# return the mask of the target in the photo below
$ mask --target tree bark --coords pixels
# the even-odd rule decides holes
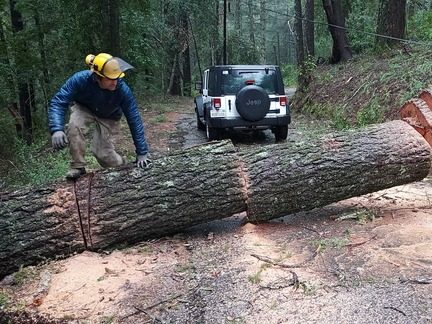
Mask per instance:
[[[26,75],[26,68],[20,65],[23,64],[20,59],[16,59],[18,74],[18,101],[19,112],[22,119],[22,134],[19,134],[29,146],[32,142],[33,138],[32,108],[34,104],[34,89],[33,84],[29,81]],[[10,8],[12,28],[13,32],[15,35],[24,29],[24,25],[21,13],[16,8],[16,0],[10,0]],[[15,47],[15,56],[18,57],[27,51],[27,44],[21,38],[16,49]]]
[[[406,19],[406,0],[381,0],[379,9],[378,13],[377,34],[382,35],[388,36],[396,38],[403,39],[405,35]],[[395,39],[384,38],[377,36],[376,40],[377,46],[383,45],[387,45],[392,46],[399,43],[399,41]]]
[[[312,142],[290,145],[276,146],[270,151],[264,147],[242,154],[242,159],[247,167],[248,185],[247,212],[250,221],[262,221],[305,210],[321,207],[340,200],[373,192],[421,179],[427,176],[431,165],[431,148],[422,136],[418,136],[413,128],[401,121],[395,121],[373,126],[358,131],[352,131],[330,134]]]
[[[333,40],[333,45],[331,61],[333,63],[337,63],[341,61],[345,61],[352,58],[352,52],[350,47],[348,43],[348,39],[345,28],[345,16],[342,7],[341,0],[323,0],[323,6],[326,14],[330,32]]]
[[[269,44],[267,44],[267,17],[266,0],[260,0],[260,20],[261,36],[260,45],[261,43],[260,50],[260,58],[261,64],[265,64],[267,61],[267,48]]]
[[[235,20],[234,24],[235,28],[235,32],[240,36],[242,32],[242,28],[241,30],[242,25],[242,21],[241,16],[242,18],[241,5],[241,0],[235,0],[235,13],[234,11],[235,16]]]
[[[38,47],[41,58],[41,62],[42,64],[41,68],[43,77],[42,80],[41,85],[43,96],[43,104],[46,108],[46,113],[48,108],[48,92],[50,88],[50,79],[49,72],[48,68],[49,66],[47,58],[47,50],[45,44],[45,36],[44,29],[41,22],[40,12],[36,5],[33,9],[33,13],[35,24],[37,31]]]
[[[295,27],[296,41],[297,63],[300,66],[304,64],[305,57],[304,52],[304,42],[303,33],[302,14],[301,0],[295,0],[295,14],[296,18],[294,26]]]
[[[298,75],[298,91],[303,93],[306,89],[308,84],[308,78],[307,73],[305,67],[304,38],[302,17],[303,17],[301,2],[301,0],[295,0],[294,7],[296,19],[295,20],[296,49],[297,57],[297,63],[299,72]]]
[[[249,39],[252,45],[252,49],[253,48],[255,52],[256,50],[255,29],[255,21],[253,13],[254,13],[253,4],[252,0],[248,0],[247,4],[248,6],[248,10],[249,28]]]
[[[306,55],[311,57],[315,56],[314,35],[314,0],[306,0],[305,7],[305,19],[306,17],[305,26],[305,30],[306,50]]]
[[[191,66],[190,61],[190,36],[189,25],[187,16],[187,12],[182,12],[182,24],[184,37],[184,41],[182,53],[182,78],[183,82],[182,91],[182,95],[189,97],[191,96],[192,84]]]
[[[422,136],[404,121],[395,121],[359,130],[330,134],[314,141],[280,144],[249,149],[239,152],[227,141],[198,146],[154,161],[154,167],[148,170],[129,169],[106,170],[80,178],[76,183],[76,195],[73,183],[62,183],[43,188],[35,188],[0,194],[0,276],[10,273],[23,265],[33,264],[39,261],[88,249],[99,250],[178,232],[193,225],[227,217],[240,212],[246,212],[248,221],[263,221],[292,213],[320,207],[344,199],[419,180],[427,176],[431,165],[431,148]]]
[[[180,83],[180,79],[178,71],[179,71],[178,62],[178,56],[180,56],[176,53],[173,60],[169,83],[166,93],[166,94],[171,95],[180,95],[181,91]]]
[[[110,49],[110,53],[114,56],[121,56],[120,33],[120,7],[119,0],[109,0],[108,4],[109,8],[109,31]]]

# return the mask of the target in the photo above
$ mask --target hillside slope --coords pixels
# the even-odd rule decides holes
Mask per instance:
[[[399,118],[398,113],[404,102],[418,95],[420,90],[429,87],[432,83],[431,77],[432,73],[432,51],[408,49],[394,51],[379,56],[373,55],[359,56],[348,62],[335,65],[319,65],[312,72],[311,81],[307,89],[302,93],[298,92],[293,101],[292,107],[295,112],[308,113],[318,118],[330,119],[335,127],[341,129],[356,126],[361,126]]]

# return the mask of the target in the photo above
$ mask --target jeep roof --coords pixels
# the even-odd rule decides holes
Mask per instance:
[[[208,91],[210,96],[219,96],[223,95],[227,91],[224,91],[222,77],[222,71],[239,70],[246,70],[251,71],[256,70],[257,72],[266,70],[270,71],[274,71],[275,79],[270,81],[275,82],[272,88],[274,94],[284,95],[285,93],[281,72],[279,67],[275,65],[216,65],[205,69],[210,71],[209,78]]]

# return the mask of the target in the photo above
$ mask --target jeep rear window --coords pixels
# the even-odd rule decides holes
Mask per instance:
[[[233,69],[229,70],[222,70],[222,81],[221,86],[222,90],[222,94],[235,94],[244,87],[249,84],[253,84],[261,87],[266,90],[270,94],[275,94],[277,85],[276,78],[275,70],[236,70]]]

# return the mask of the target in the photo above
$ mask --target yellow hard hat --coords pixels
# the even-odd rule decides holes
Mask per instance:
[[[124,71],[134,68],[132,66],[120,58],[116,57],[106,53],[101,53],[96,56],[92,54],[87,55],[85,60],[87,65],[89,65],[91,70],[100,76],[105,77],[111,79],[116,79],[124,77]]]

